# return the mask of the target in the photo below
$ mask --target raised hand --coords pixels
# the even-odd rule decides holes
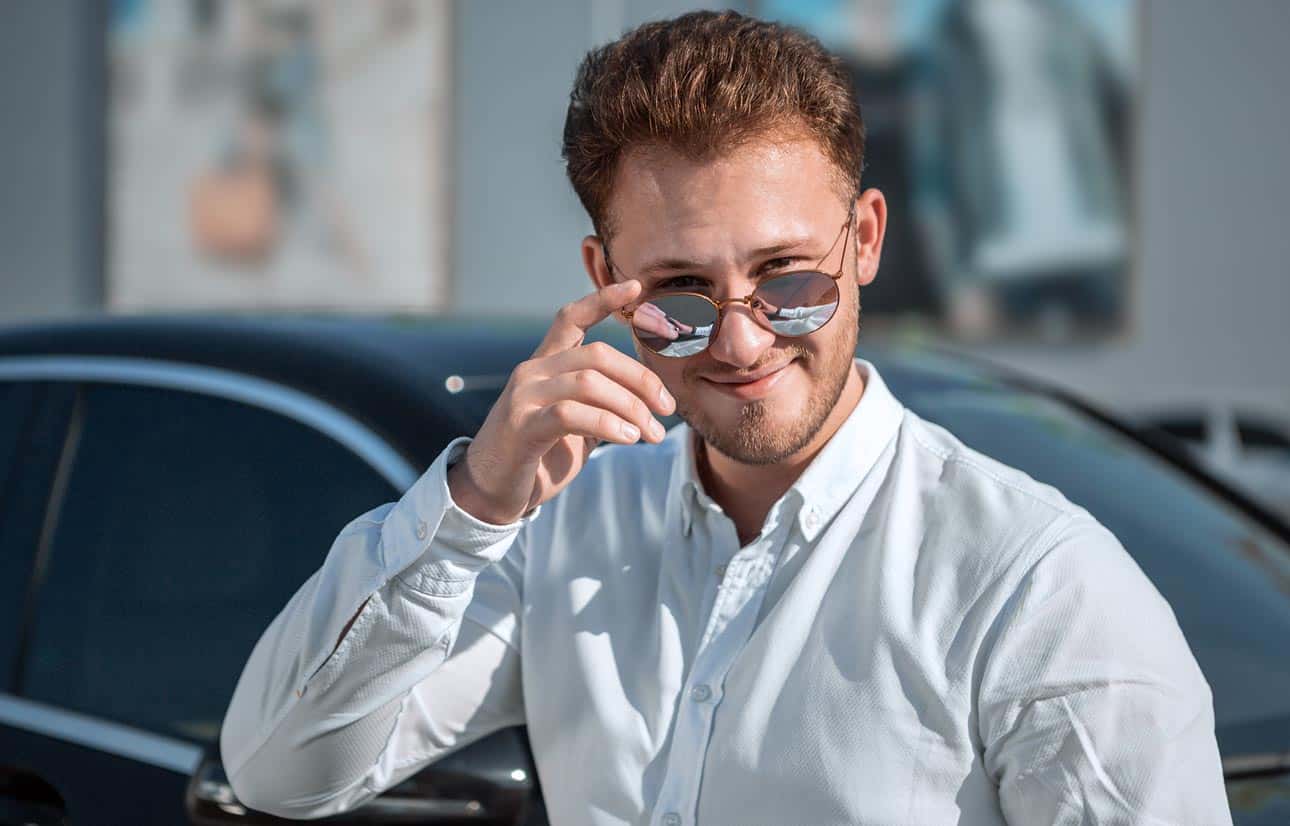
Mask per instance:
[[[447,482],[457,505],[483,522],[508,524],[561,491],[581,470],[589,453],[601,440],[627,444],[643,439],[656,444],[664,438],[664,429],[652,413],[668,415],[676,405],[656,374],[636,360],[601,342],[583,344],[586,330],[638,297],[641,287],[637,280],[614,283],[563,307],[534,355],[516,368],[462,460],[450,469]]]

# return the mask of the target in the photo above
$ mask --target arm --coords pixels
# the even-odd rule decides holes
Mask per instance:
[[[398,502],[379,507],[347,524],[334,542],[321,568],[301,587],[257,642],[236,686],[221,732],[221,757],[235,794],[252,808],[291,818],[314,818],[354,808],[448,752],[502,727],[523,722],[518,643],[523,557],[518,524],[498,527],[479,522],[455,506],[446,486],[446,465],[465,448],[462,439],[450,446]]]
[[[1046,533],[1045,549],[1021,577],[992,631],[978,697],[979,723],[987,769],[998,784],[1001,807],[1009,823],[1231,824],[1216,740],[1211,692],[1178,626],[1172,610],[1113,535],[1089,516],[1061,517]]]
[[[562,309],[532,358],[516,367],[474,440],[455,441],[397,503],[377,508],[348,525],[336,539],[322,567],[300,589],[259,640],[237,684],[221,733],[221,756],[234,793],[250,807],[293,818],[314,818],[353,809],[452,749],[523,718],[518,646],[523,577],[523,542],[519,526],[575,477],[598,440],[662,442],[664,429],[651,413],[669,414],[675,406],[657,375],[602,342],[583,345],[586,330],[638,296],[639,281],[612,283]],[[447,466],[462,453],[463,442],[470,444],[450,476]]]

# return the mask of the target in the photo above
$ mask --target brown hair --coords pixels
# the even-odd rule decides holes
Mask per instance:
[[[817,140],[838,171],[836,185],[845,198],[859,194],[865,139],[862,117],[847,74],[840,60],[807,33],[786,25],[754,19],[732,11],[698,11],[671,20],[646,23],[613,42],[587,53],[577,71],[563,130],[562,153],[572,185],[600,236],[610,238],[613,223],[606,211],[616,169],[628,148],[659,146],[701,159],[778,131],[782,137],[809,137]]]

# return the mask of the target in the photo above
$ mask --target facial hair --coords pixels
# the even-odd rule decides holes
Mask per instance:
[[[806,399],[804,409],[789,422],[780,424],[771,419],[770,405],[765,399],[744,403],[733,426],[721,428],[692,403],[693,393],[678,399],[677,413],[708,445],[737,462],[752,465],[769,465],[785,460],[803,449],[814,439],[841,397],[852,367],[859,326],[859,290],[854,308],[844,301],[839,308],[839,315],[828,323],[843,325],[847,330],[834,345],[819,353],[813,353],[802,345],[794,342],[767,355],[753,369],[781,360],[787,355],[792,360],[801,360],[801,366],[816,380],[810,397]],[[689,389],[699,385],[698,371],[686,368],[682,380]]]

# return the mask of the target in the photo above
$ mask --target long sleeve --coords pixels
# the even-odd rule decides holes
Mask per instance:
[[[1086,823],[1189,824],[1212,826],[1231,823],[1216,740],[1211,692],[1167,603],[1108,529],[1086,516],[1064,517],[1047,531],[1046,547],[1020,579],[1000,618],[997,635],[984,668],[979,697],[979,720],[987,767],[998,783],[1001,808],[1009,823],[1082,824]]]
[[[296,819],[315,818],[355,808],[443,755],[500,728],[523,722],[518,633],[523,577],[522,525],[537,513],[509,526],[493,526],[477,521],[452,504],[445,472],[469,440],[454,441],[399,501],[383,505],[353,520],[338,534],[321,567],[299,589],[258,640],[236,686],[220,735],[223,766],[237,797],[251,808]],[[361,612],[338,645],[336,640],[362,606]]]

